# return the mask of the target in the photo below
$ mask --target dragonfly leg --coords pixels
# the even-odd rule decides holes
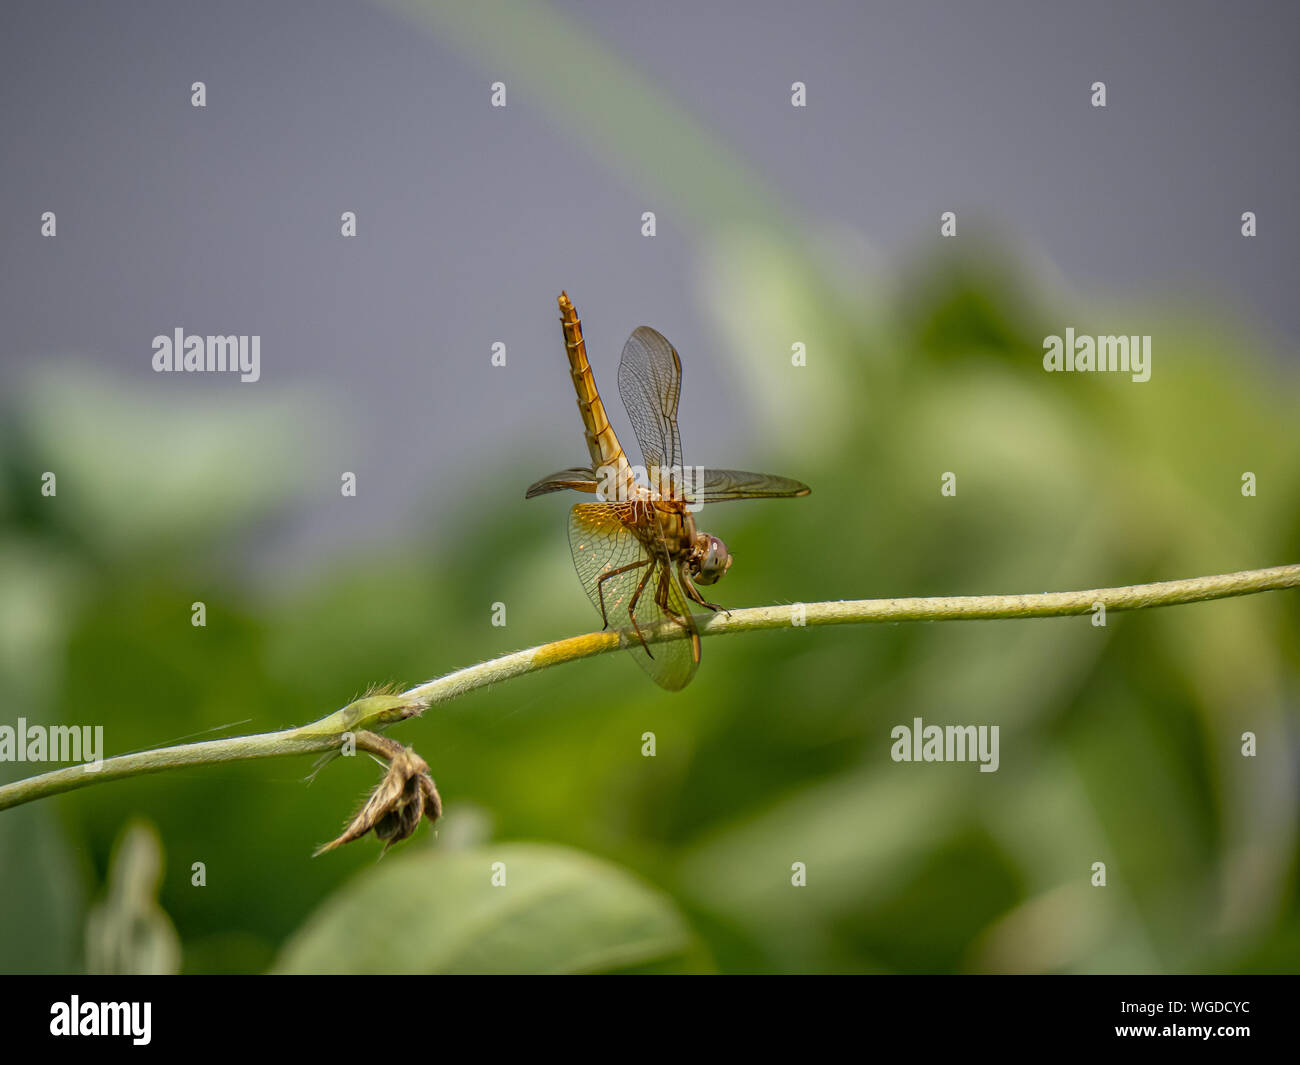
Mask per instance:
[[[629,603],[629,616],[633,627],[648,657],[654,659],[635,616],[635,609],[638,601],[656,568],[652,565],[643,576]],[[644,560],[635,565],[645,564],[650,560]]]
[[[637,568],[648,564],[649,559],[644,559],[607,572],[601,575],[597,580],[599,605],[603,622],[602,631],[610,626],[603,598],[603,582],[608,579]]]
[[[686,618],[673,609],[669,601],[670,586],[669,571],[665,566],[661,571],[661,577],[656,592],[656,602],[664,613],[678,625],[691,640],[692,657],[697,664],[700,660],[701,652],[699,635],[688,622]]]
[[[689,632],[689,627],[684,617],[674,610],[669,601],[669,573],[667,568],[663,568],[655,593],[655,601],[665,615],[680,627]]]
[[[730,617],[730,612],[723,607],[705,600],[690,578],[689,574],[685,569],[685,562],[679,566],[679,576],[683,587],[691,600],[715,612],[721,611]]]

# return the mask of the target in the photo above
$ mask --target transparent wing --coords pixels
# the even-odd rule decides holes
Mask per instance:
[[[679,690],[691,681],[700,660],[700,638],[667,554],[647,548],[644,538],[654,543],[653,532],[639,536],[632,526],[637,521],[637,507],[623,503],[595,503],[575,505],[570,512],[569,535],[574,565],[584,589],[611,629],[633,629],[629,652],[658,685],[669,690]],[[645,647],[635,636],[636,625],[644,631],[655,628],[666,616],[664,604],[677,636]]]
[[[597,484],[593,470],[589,466],[562,470],[542,478],[529,487],[526,493],[526,499],[551,492],[568,489],[592,493],[596,492]]]
[[[618,375],[620,393],[639,444],[647,470],[662,467],[669,468],[681,465],[681,450],[677,419],[681,379],[681,364],[677,353],[665,338],[654,329],[642,325],[631,334],[622,352]]]
[[[801,482],[788,478],[767,474],[725,469],[713,469],[705,467],[702,488],[689,491],[692,500],[706,503],[732,500],[758,498],[783,498],[803,496],[810,494],[810,488]]]

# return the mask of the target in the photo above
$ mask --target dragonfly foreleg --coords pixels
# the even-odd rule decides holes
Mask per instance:
[[[715,612],[722,611],[730,618],[730,612],[723,607],[705,600],[692,581],[686,567],[687,563],[683,561],[679,566],[679,575],[682,586],[691,600]]]
[[[603,582],[608,579],[637,568],[648,564],[649,559],[644,559],[607,572],[603,574],[597,579],[598,599],[603,622],[602,631],[610,626],[603,598]]]

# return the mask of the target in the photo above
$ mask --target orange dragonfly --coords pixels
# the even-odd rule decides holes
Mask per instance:
[[[680,690],[692,679],[701,657],[700,637],[691,612],[691,603],[716,611],[723,608],[704,599],[696,585],[713,585],[729,570],[733,559],[722,540],[697,529],[693,515],[705,503],[751,498],[807,496],[810,487],[789,478],[741,471],[683,467],[677,417],[682,370],[678,353],[661,334],[649,327],[637,327],[624,346],[618,372],[619,389],[642,452],[644,467],[631,466],[609,421],[587,357],[580,320],[566,292],[558,300],[569,363],[592,465],[565,469],[537,481],[527,490],[526,498],[566,489],[595,494],[599,502],[574,505],[569,518],[570,549],[579,578],[607,627],[630,626],[638,641],[627,646],[652,679],[667,690]],[[644,632],[662,625],[669,630],[652,649]]]

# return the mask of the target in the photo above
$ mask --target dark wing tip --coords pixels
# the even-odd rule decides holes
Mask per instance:
[[[774,498],[794,498],[808,496],[811,492],[811,488],[807,485],[791,478],[778,478],[778,481],[784,482],[782,491],[771,493]],[[788,489],[784,488],[788,485]]]

